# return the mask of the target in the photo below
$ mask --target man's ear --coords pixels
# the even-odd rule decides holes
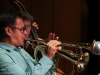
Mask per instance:
[[[7,27],[6,26],[5,31],[8,36],[11,36],[12,30],[11,28]]]

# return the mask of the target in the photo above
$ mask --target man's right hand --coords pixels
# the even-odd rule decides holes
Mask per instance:
[[[56,40],[50,40],[46,45],[46,49],[45,54],[48,58],[52,59],[57,51],[61,50],[62,47],[61,46],[57,46],[61,44],[61,42]]]

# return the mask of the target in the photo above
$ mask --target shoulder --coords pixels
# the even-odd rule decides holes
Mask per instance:
[[[12,57],[9,52],[11,50],[8,50],[0,48],[0,62],[4,63],[5,62],[14,62]]]
[[[11,56],[6,53],[0,53],[0,63],[10,63],[14,62]]]

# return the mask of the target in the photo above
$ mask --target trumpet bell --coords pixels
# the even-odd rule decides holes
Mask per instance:
[[[100,55],[100,41],[94,41],[93,44],[93,54],[98,55]]]

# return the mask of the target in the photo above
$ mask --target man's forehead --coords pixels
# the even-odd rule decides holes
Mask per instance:
[[[18,24],[23,25],[24,25],[24,23],[22,19],[18,17],[17,17],[15,21],[15,24],[20,25]]]

